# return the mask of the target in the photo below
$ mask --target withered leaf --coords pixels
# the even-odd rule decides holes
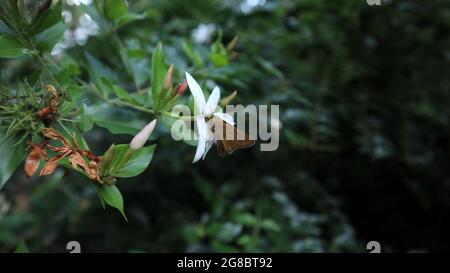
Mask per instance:
[[[25,172],[27,176],[27,177],[31,177],[35,173],[39,166],[40,160],[41,158],[45,160],[47,159],[47,156],[45,148],[46,142],[43,142],[41,145],[37,145],[30,142],[29,144],[30,150],[25,162]]]
[[[94,161],[89,164],[89,178],[93,180],[96,180],[103,184],[103,183],[100,178],[99,173],[99,166],[97,162]]]
[[[40,176],[44,176],[52,174],[56,169],[57,167],[57,160],[52,160],[55,158],[53,158],[47,162],[46,163],[40,173]]]
[[[95,162],[100,161],[100,157],[94,155],[91,151],[86,150],[82,150],[80,151],[82,155],[87,157],[90,160],[97,161]]]
[[[43,133],[45,137],[55,140],[59,140],[65,147],[70,147],[70,142],[64,137],[55,130],[51,128],[44,128]]]
[[[89,170],[90,168],[88,164],[82,156],[78,152],[74,152],[70,154],[69,160],[73,168],[77,169],[78,165],[79,166],[87,173],[89,173]]]
[[[50,174],[54,172],[57,166],[57,160],[67,157],[69,157],[69,161],[72,167],[77,170],[80,168],[83,170],[90,179],[95,180],[102,184],[104,184],[100,177],[99,172],[99,164],[101,157],[95,156],[91,151],[87,150],[82,150],[79,145],[74,134],[72,135],[73,143],[74,147],[72,147],[69,141],[57,131],[51,128],[45,128],[43,133],[45,137],[55,140],[59,141],[64,146],[60,146],[46,145],[49,149],[59,154],[59,155],[55,157],[48,161],[41,172],[41,176]],[[85,156],[87,159],[86,161]]]
[[[28,178],[32,176],[35,173],[39,166],[40,160],[40,154],[38,150],[33,148],[28,155],[26,160],[25,163],[25,173]]]

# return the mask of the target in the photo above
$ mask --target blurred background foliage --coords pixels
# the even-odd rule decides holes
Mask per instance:
[[[184,69],[207,81],[207,85],[220,84],[224,96],[238,89],[236,104],[280,104],[281,137],[279,149],[273,152],[260,152],[258,145],[223,159],[211,152],[204,161],[191,166],[194,148],[160,133],[156,140],[158,147],[151,165],[142,176],[120,181],[119,185],[124,196],[128,222],[111,208],[104,211],[88,181],[78,174],[59,172],[50,177],[27,180],[20,169],[0,193],[0,251],[11,251],[24,239],[33,252],[63,252],[68,241],[80,241],[83,251],[98,252],[144,251],[149,252],[197,251],[230,252],[343,252],[364,251],[367,241],[379,240],[383,251],[449,251],[450,133],[449,121],[450,1],[384,0],[381,6],[370,6],[363,0],[332,1],[318,0],[171,0],[129,1],[129,8],[139,19],[115,30],[105,31],[95,16],[85,17],[90,8],[70,4],[89,1],[68,1],[62,6],[71,31],[63,35],[65,40],[53,49],[54,60],[70,71],[57,77],[63,82],[65,76],[76,74],[83,78],[92,78],[95,73],[113,78],[128,90],[147,87],[150,80],[150,57],[158,41],[163,41],[168,63],[176,64],[176,80],[181,81]],[[0,60],[2,81],[13,83],[36,70],[26,60]],[[93,150],[104,151],[110,143],[128,143],[130,136],[112,135],[96,125],[85,137]],[[219,49],[216,56],[210,50],[218,38],[226,45],[238,36],[234,55],[222,59]],[[128,68],[120,62],[123,49],[129,56]],[[141,123],[150,120],[148,115],[131,113]],[[84,26],[87,30],[77,34],[76,27]],[[89,103],[96,98],[87,96],[84,102]]]

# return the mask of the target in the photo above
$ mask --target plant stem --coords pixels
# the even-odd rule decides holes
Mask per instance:
[[[42,67],[48,75],[57,86],[59,88],[61,88],[61,86],[58,81],[55,77],[51,72],[48,66],[42,56],[42,54],[33,43],[29,37],[25,37],[21,32],[19,32],[22,37],[27,43],[30,48],[35,51],[36,51],[40,52],[36,55],[38,61]]]
[[[156,114],[156,113],[154,109],[146,108],[142,106],[132,104],[121,100],[113,99],[108,99],[110,100],[106,100],[106,102],[112,104],[120,106],[125,106],[145,113]]]
[[[57,86],[59,88],[61,88],[61,86],[57,79],[55,77],[51,72],[49,68],[45,62],[41,55],[41,53],[40,52],[37,56],[37,58],[44,69],[48,75]]]

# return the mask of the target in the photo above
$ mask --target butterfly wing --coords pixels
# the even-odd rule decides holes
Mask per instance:
[[[223,139],[217,142],[221,142],[220,146],[222,146],[225,153],[231,155],[235,150],[249,147],[255,144],[257,142],[254,140],[250,139],[249,135],[233,126],[225,122],[223,122],[224,129],[223,132]],[[226,132],[230,132],[234,133],[232,138],[228,137],[227,139],[226,135]]]
[[[216,141],[216,145],[218,154],[222,157],[226,155],[228,153],[225,150],[223,142],[221,140],[217,140],[219,141]]]

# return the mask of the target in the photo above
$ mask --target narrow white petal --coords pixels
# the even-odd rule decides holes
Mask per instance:
[[[197,109],[200,113],[203,113],[205,108],[206,102],[203,92],[201,88],[197,82],[189,73],[185,72],[186,76],[186,78],[189,88],[194,99],[195,105]]]
[[[206,140],[208,135],[208,127],[205,120],[203,116],[199,116],[197,117],[196,118],[196,122],[198,133],[199,139],[203,139]]]
[[[205,152],[206,143],[208,132],[208,130],[206,122],[203,116],[200,116],[196,118],[196,122],[199,140],[198,141],[196,152],[194,159],[192,163],[196,162],[202,158]]]
[[[206,103],[206,106],[204,110],[204,114],[207,115],[212,114],[217,107],[220,99],[220,91],[218,87],[215,87],[213,90]]]
[[[205,151],[202,158],[204,161],[204,159],[206,155],[213,145],[214,143],[214,139],[211,139],[207,141],[206,144]]]
[[[198,144],[194,158],[193,162],[191,163],[194,163],[201,159],[203,157],[205,150],[206,140],[204,139],[199,139]]]
[[[214,113],[214,115],[215,116],[221,119],[229,124],[234,126],[235,124],[233,117],[229,114],[227,113],[223,113],[218,112]]]

